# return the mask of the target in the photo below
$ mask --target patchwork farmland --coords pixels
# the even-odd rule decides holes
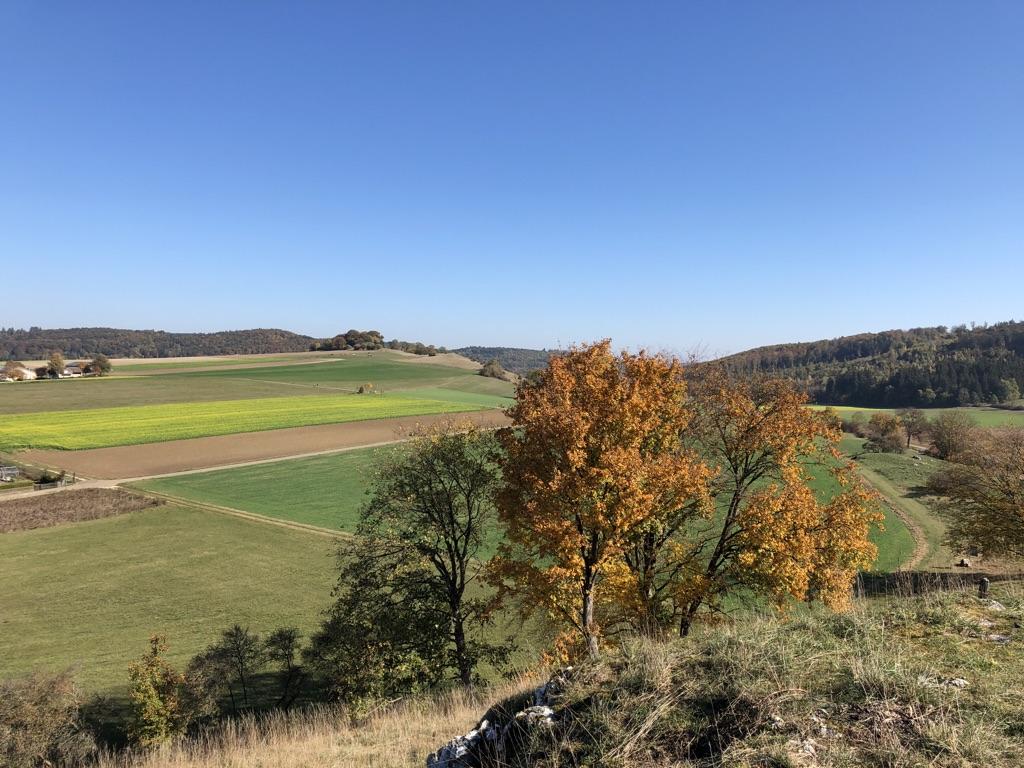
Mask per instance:
[[[79,668],[78,679],[87,691],[119,695],[126,682],[126,666],[154,631],[167,634],[172,660],[186,661],[230,623],[239,620],[259,632],[290,624],[307,633],[316,626],[335,579],[333,537],[294,527],[254,523],[254,519],[299,523],[340,532],[351,529],[370,474],[374,449],[348,450],[397,441],[418,425],[468,419],[487,428],[506,423],[501,408],[512,402],[513,384],[476,375],[480,365],[451,354],[428,358],[390,350],[129,362],[109,377],[17,383],[0,387],[0,452],[20,465],[78,474],[82,489],[112,487],[127,479],[244,464],[236,469],[140,482],[139,487],[181,498],[153,509],[145,498],[129,515],[122,506],[86,511],[75,509],[37,529],[0,534],[0,578],[6,586],[0,633],[0,678],[33,669]],[[30,483],[3,493],[11,515],[20,515],[26,502],[37,508],[48,496],[32,493]],[[111,491],[59,491],[70,505],[81,495]],[[227,514],[217,506],[255,513],[259,518]],[[43,629],[74,624],[74,635]],[[308,455],[313,457],[267,464],[265,460]]]

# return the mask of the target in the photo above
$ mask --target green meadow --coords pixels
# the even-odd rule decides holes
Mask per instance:
[[[317,626],[320,612],[328,606],[336,572],[331,538],[277,526],[257,524],[234,516],[169,506],[95,521],[0,535],[0,679],[34,670],[76,669],[76,678],[87,692],[115,692],[127,683],[127,664],[144,653],[150,634],[166,634],[172,661],[179,666],[218,637],[219,632],[236,622],[262,633],[283,625],[295,625],[307,634]]]
[[[225,470],[218,470],[143,481],[133,485],[141,489],[177,497],[185,500],[227,507],[273,518],[352,533],[358,521],[358,514],[373,475],[376,461],[398,447],[387,447],[360,449],[315,457],[279,461]]]
[[[954,411],[964,413],[974,420],[978,426],[986,427],[1009,426],[1024,426],[1024,410],[1010,410],[991,407],[980,406],[978,407],[944,408],[932,408],[922,409],[929,418],[933,418],[941,413]],[[816,409],[830,408],[842,416],[851,416],[856,413],[863,413],[868,419],[874,412],[895,413],[897,409],[866,408],[847,406],[816,406],[809,406]]]
[[[939,459],[907,453],[898,454],[867,452],[863,451],[864,439],[848,435],[842,440],[841,449],[855,461],[859,470],[875,489],[917,524],[927,541],[927,556],[921,564],[922,569],[949,565],[956,559],[943,542],[946,528],[943,521],[929,505],[929,498],[922,492],[930,476],[947,464]]]
[[[418,415],[461,412],[479,409],[478,405],[398,396],[336,394],[323,397],[304,396],[169,404],[22,414],[6,417],[0,424],[0,448],[84,449],[268,430],[283,428]]]

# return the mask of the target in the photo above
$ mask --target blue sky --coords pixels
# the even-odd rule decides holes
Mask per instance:
[[[897,327],[1024,318],[1024,2],[457,3],[453,2],[46,2],[7,0],[0,5],[0,258],[4,266],[0,327],[99,325],[176,330],[281,327],[317,335],[370,326],[391,336],[443,344],[556,345],[610,336],[621,345],[714,352]]]

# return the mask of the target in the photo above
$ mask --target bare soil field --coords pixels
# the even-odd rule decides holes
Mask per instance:
[[[19,460],[76,473],[80,476],[101,479],[136,479],[263,460],[301,456],[385,443],[401,439],[418,425],[431,425],[447,421],[470,421],[484,428],[506,426],[510,421],[501,411],[490,410],[460,414],[438,414],[293,428],[78,451],[31,450],[18,453]]]
[[[18,498],[0,502],[0,533],[50,527],[65,523],[79,522],[115,516],[159,506],[165,502],[118,489],[94,489],[71,490],[60,493]]]

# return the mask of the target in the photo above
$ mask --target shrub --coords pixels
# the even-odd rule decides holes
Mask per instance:
[[[95,751],[95,741],[80,720],[80,693],[70,673],[65,672],[54,676],[38,674],[18,679],[0,681],[0,763],[7,768],[34,768],[42,765],[73,764],[85,760]]]
[[[496,359],[492,359],[483,365],[479,372],[479,375],[503,380],[508,380],[508,374]]]

